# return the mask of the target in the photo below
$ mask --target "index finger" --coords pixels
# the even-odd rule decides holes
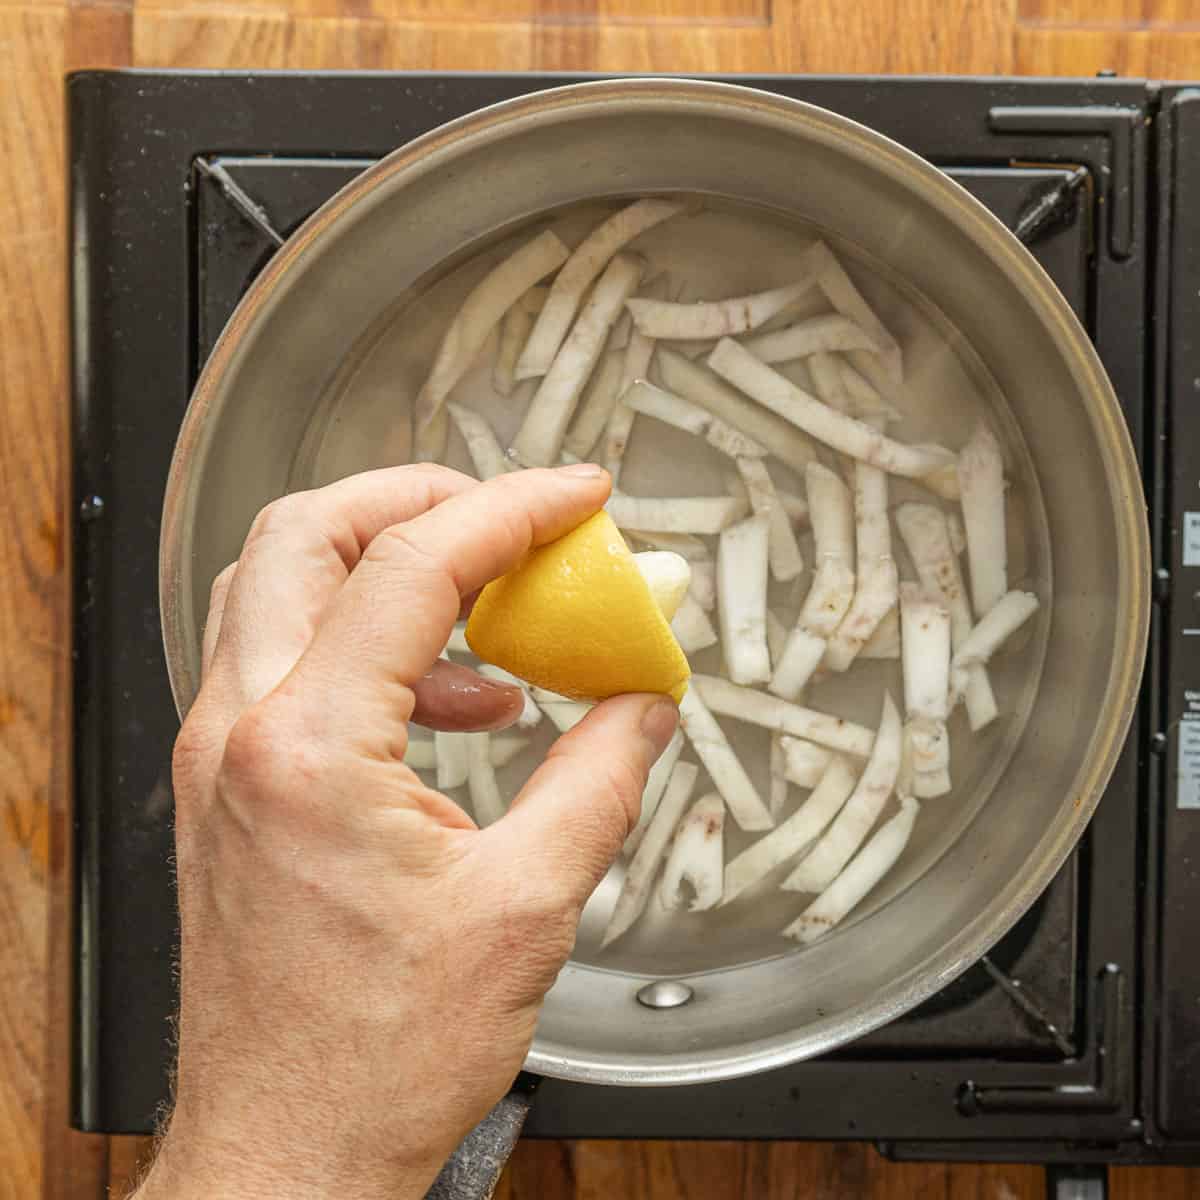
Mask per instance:
[[[463,598],[517,565],[529,550],[561,536],[601,508],[612,486],[608,474],[599,467],[581,464],[557,469],[530,469],[497,477],[450,498],[421,515],[383,531],[372,542],[334,602],[296,670],[297,684],[304,677],[337,688],[339,713],[355,724],[364,714],[350,715],[355,696],[373,706],[383,692],[410,686],[424,674],[446,644]]]

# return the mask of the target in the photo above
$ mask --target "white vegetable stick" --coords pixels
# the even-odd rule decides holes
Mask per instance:
[[[742,517],[749,505],[732,497],[651,498],[630,496],[614,491],[606,506],[618,528],[663,533],[716,534]]]
[[[506,806],[498,785],[489,749],[490,736],[486,731],[466,734],[469,769],[468,783],[473,815],[477,824],[481,828],[492,824],[504,815]]]
[[[788,636],[788,628],[772,609],[768,609],[766,615],[766,632],[768,647],[773,667],[777,665],[784,651]]]
[[[894,474],[919,479],[945,467],[954,457],[939,447],[907,445],[888,437],[868,424],[838,411],[797,387],[783,375],[757,359],[733,339],[723,338],[706,361],[713,370],[766,408],[792,422],[806,433],[834,449]]]
[[[1005,516],[1003,466],[999,442],[989,430],[980,424],[960,453],[957,465],[975,614],[980,618],[989,613],[1007,592],[1007,546]]]
[[[936,719],[918,717],[909,721],[905,728],[905,735],[908,741],[909,762],[916,777],[948,770],[950,758],[950,743],[945,723]]]
[[[867,758],[871,753],[876,734],[868,728],[835,716],[790,703],[752,688],[741,687],[719,677],[698,674],[692,676],[690,693],[694,692],[712,712],[816,742],[821,745],[861,758]]]
[[[720,796],[711,793],[697,801],[679,825],[659,883],[658,892],[659,901],[663,908],[674,911],[683,905],[682,884],[686,881],[692,885],[694,896],[688,911],[695,912],[711,909],[721,901],[723,868],[723,836],[725,805]]]
[[[699,538],[688,534],[657,532],[630,529],[625,531],[628,536],[657,549],[673,551],[693,564],[711,561],[711,555],[708,545]]]
[[[884,400],[877,389],[859,370],[854,367],[846,356],[838,356],[838,367],[846,393],[850,403],[850,411],[861,418],[876,415],[888,421],[896,421],[902,418],[902,413],[893,405]]]
[[[665,750],[650,769],[643,792],[638,820],[626,839],[623,849],[627,856],[632,857],[636,852],[663,798],[666,787],[678,762],[684,743],[683,734],[677,729]]]
[[[563,444],[564,450],[582,460],[587,458],[606,429],[617,401],[624,356],[623,351],[610,348],[603,354],[584,391],[577,412]]]
[[[912,780],[913,788],[913,795],[922,799],[939,797],[948,793],[953,789],[949,772],[945,768],[936,771],[920,773],[915,773]]]
[[[819,352],[812,355],[806,362],[815,393],[821,401],[840,412],[858,416],[852,409],[851,399],[840,370],[837,356],[829,352]]]
[[[636,414],[624,401],[624,396],[636,382],[647,377],[656,346],[654,340],[633,329],[626,348],[617,390],[618,399],[609,418],[601,445],[600,456],[617,487],[624,454],[628,446]],[[660,275],[645,288],[645,295],[664,295],[668,284],[668,276]]]
[[[808,944],[819,939],[849,914],[883,878],[895,864],[909,841],[920,807],[915,799],[906,796],[901,799],[899,812],[886,822],[838,876],[799,917],[782,932]]]
[[[900,768],[902,737],[899,715],[889,693],[885,691],[879,729],[869,760],[850,798],[831,826],[781,886],[787,890],[821,893],[834,879],[865,839],[890,796]]]
[[[749,351],[766,363],[784,362],[823,352],[857,349],[876,350],[876,344],[867,333],[852,321],[839,314],[823,314],[802,320],[786,328],[747,339],[742,343]]]
[[[951,546],[957,556],[961,557],[966,552],[966,536],[961,517],[953,512],[947,515],[947,522]]]
[[[716,607],[716,573],[715,564],[708,560],[691,563],[691,578],[688,591],[705,612],[710,612]]]
[[[851,603],[854,595],[855,576],[852,564],[854,552],[854,518],[850,491],[835,473],[819,463],[812,463],[806,468],[805,479],[815,545],[816,573],[798,619],[797,627],[817,637],[828,638],[839,625]]]
[[[952,648],[958,650],[969,634],[974,623],[958,560],[953,548],[948,521],[941,509],[931,505],[908,503],[896,508],[896,522],[924,590],[940,594],[949,612]],[[964,699],[971,730],[979,731],[997,716],[998,709],[985,666],[977,665],[968,669]]]
[[[707,614],[691,594],[685,596],[670,624],[672,632],[685,654],[692,655],[717,643],[718,636]]]
[[[437,440],[435,420],[446,397],[473,361],[489,334],[505,314],[533,284],[558,267],[568,256],[568,250],[554,233],[544,230],[491,270],[469,294],[443,336],[429,375],[414,404],[417,455],[423,459],[441,458],[444,442]]]
[[[884,617],[877,626],[874,632],[859,652],[859,659],[876,660],[895,660],[901,657],[899,618],[898,608],[893,607]]]
[[[834,752],[824,747],[803,739],[781,735],[782,748],[787,778],[798,786],[808,788],[815,788],[821,780],[830,764],[835,758]],[[849,794],[849,786],[845,793]]]
[[[619,314],[621,304],[637,285],[644,269],[643,261],[620,253],[607,267],[535,393],[513,444],[512,455],[525,466],[548,466],[555,462],[580,393],[599,357],[612,324]]]
[[[968,637],[955,652],[952,663],[952,675],[956,692],[966,687],[966,669],[978,663],[986,663],[1004,641],[1023,624],[1039,607],[1038,597],[1031,592],[1013,591],[1006,594],[974,627]]]
[[[516,722],[516,726],[521,729],[531,729],[537,726],[542,718],[542,712],[533,698],[526,683],[508,672],[492,664],[482,663],[475,669],[482,675],[519,687],[523,695],[523,710]]]
[[[620,314],[613,326],[610,342],[612,348],[622,350],[627,346],[632,330],[632,321],[631,314],[626,310]]]
[[[679,761],[670,772],[661,801],[648,822],[627,870],[621,889],[603,935],[603,946],[607,946],[624,934],[644,911],[658,867],[687,806],[699,772],[694,764]]]
[[[781,461],[799,471],[816,458],[816,450],[811,440],[792,424],[743,396],[708,369],[670,348],[659,345],[655,359],[658,377],[667,389],[703,407],[720,420],[740,431]]]
[[[789,632],[783,652],[776,663],[769,684],[769,691],[789,701],[795,700],[799,696],[826,655],[828,643],[825,638],[810,633],[798,625]]]
[[[545,693],[546,699],[535,691],[535,698],[540,708],[556,727],[560,734],[568,732],[584,718],[591,709],[592,705]]]
[[[714,416],[704,438],[710,446],[729,457],[759,459],[767,456],[766,448],[726,422]]]
[[[452,629],[449,640],[444,652],[456,654],[469,655],[473,653],[466,640],[465,631],[465,624],[456,624]]]
[[[529,746],[529,738],[509,733],[500,733],[490,735],[489,750],[493,766],[501,767],[506,765]],[[437,763],[435,743],[431,738],[420,740],[410,740],[403,759],[404,763],[415,770],[435,770]]]
[[[768,574],[769,519],[765,516],[754,516],[726,528],[720,535],[717,560],[718,619],[724,654],[730,677],[736,684],[765,683],[771,676],[770,658],[766,640],[765,622]]]
[[[620,249],[648,228],[684,210],[683,204],[657,199],[642,199],[616,212],[594,230],[569,257],[554,280],[544,306],[518,363],[516,377],[522,379],[546,374],[558,353],[586,290]]]
[[[852,603],[829,641],[824,662],[832,671],[845,672],[887,612],[894,608],[897,602],[898,570],[892,556],[890,526],[887,508],[888,486],[886,474],[878,468],[858,460],[855,465],[856,569],[856,589]]]
[[[671,551],[654,550],[641,552],[634,555],[634,562],[650,590],[656,604],[668,622],[673,618],[689,588],[691,577],[691,569],[687,561],[679,555]]]
[[[634,381],[622,397],[623,402],[636,413],[655,418],[691,434],[700,436],[706,433],[712,421],[711,413],[693,403],[643,380]]]
[[[785,759],[782,742],[783,735],[773,731],[770,737],[768,807],[773,819],[777,820],[787,803],[789,781],[785,772]]]
[[[722,904],[727,904],[748,888],[758,883],[772,871],[800,853],[820,836],[845,803],[855,786],[855,775],[844,758],[832,755],[825,767],[820,773],[813,792],[797,811],[775,830],[759,839],[729,862],[725,869]]]
[[[815,282],[815,278],[806,278],[796,283],[754,294],[716,301],[689,303],[672,303],[667,301],[636,298],[626,300],[626,306],[631,313],[636,327],[646,335],[658,339],[687,340],[701,340],[748,332],[755,329],[809,290]]]
[[[434,732],[434,743],[436,759],[437,787],[442,790],[452,789],[467,783],[469,771],[469,764],[466,733],[440,730]]]
[[[773,827],[771,815],[732,749],[720,727],[695,687],[689,687],[680,704],[681,727],[697,753],[740,828],[751,832]]]
[[[768,519],[768,556],[772,576],[783,583],[795,578],[804,570],[803,558],[791,524],[777,495],[774,483],[761,458],[738,457],[735,462],[746,487],[750,504],[755,514]]]
[[[784,488],[777,487],[776,492],[787,515],[793,523],[801,524],[809,522],[809,505],[805,498]]]
[[[454,402],[447,402],[446,407],[465,442],[479,479],[488,480],[513,469],[513,465],[506,458],[488,422],[481,415]]]
[[[516,384],[515,373],[516,363],[532,329],[535,315],[522,298],[507,311],[502,322],[499,346],[492,373],[492,386],[497,393],[505,397],[511,396]]]
[[[903,381],[903,360],[900,346],[867,303],[829,247],[823,243],[818,243],[811,253],[810,261],[818,273],[819,285],[832,307],[858,325],[875,343],[881,364],[894,383]]]

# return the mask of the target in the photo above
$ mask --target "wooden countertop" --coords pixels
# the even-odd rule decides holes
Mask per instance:
[[[0,1200],[38,1196],[96,1199],[111,1186],[119,1196],[147,1145],[137,1139],[89,1137],[66,1130],[63,919],[67,811],[68,621],[64,510],[67,469],[62,74],[84,66],[433,69],[785,72],[858,72],[1089,75],[1108,67],[1124,75],[1200,79],[1200,0],[621,0],[69,0],[0,0],[0,155],[0,475],[5,499],[0,534],[0,714],[3,791],[0,819]],[[931,1197],[940,1200],[1019,1200],[1042,1195],[1040,1170],[1021,1166],[893,1165],[857,1143],[542,1143],[523,1143],[498,1193],[502,1200],[619,1197],[635,1200]],[[1114,1197],[1171,1200],[1200,1194],[1200,1170],[1114,1171]]]

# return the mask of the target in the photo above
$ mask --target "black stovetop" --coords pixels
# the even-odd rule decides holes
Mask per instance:
[[[942,167],[1022,235],[1086,325],[1116,386],[1145,474],[1155,548],[1155,620],[1143,705],[1108,791],[1082,845],[1038,904],[986,959],[917,1011],[831,1057],[746,1080],[680,1089],[611,1089],[545,1081],[526,1132],[538,1137],[871,1138],[897,1157],[1042,1159],[1048,1161],[1200,1159],[1200,958],[1189,956],[1200,881],[1200,695],[1200,571],[1200,513],[1188,553],[1191,493],[1200,510],[1200,428],[1192,428],[1200,374],[1199,165],[1176,152],[1200,131],[1200,93],[1142,82],[762,77],[741,81],[817,103],[874,126]],[[241,294],[287,234],[332,193],[382,154],[437,124],[491,102],[570,80],[545,76],[86,73],[70,78],[75,555],[76,1037],[75,1122],[85,1129],[148,1131],[166,1092],[176,927],[171,869],[170,747],[176,727],[160,643],[156,564],[159,512],[173,441],[197,372]]]

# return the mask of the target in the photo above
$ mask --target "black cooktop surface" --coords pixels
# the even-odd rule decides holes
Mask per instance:
[[[1200,119],[1194,93],[1128,81],[962,80],[768,77],[741,81],[825,106],[871,125],[934,161],[1021,235],[1085,323],[1116,386],[1147,480],[1158,569],[1155,632],[1143,707],[1091,830],[1049,891],[990,955],[920,1009],[835,1055],[748,1080],[680,1089],[609,1089],[545,1081],[526,1131],[539,1136],[873,1138],[900,1156],[1081,1160],[1187,1157],[1200,1142],[1200,1085],[1188,1065],[1200,1052],[1200,966],[1189,965],[1191,899],[1200,898],[1191,855],[1200,853],[1200,758],[1191,770],[1187,696],[1200,611],[1180,530],[1188,526],[1186,488],[1200,482],[1200,439],[1190,435],[1192,382],[1199,389],[1196,265],[1188,201],[1200,193],[1200,173],[1175,149]],[[77,1007],[75,1120],[85,1129],[148,1131],[166,1091],[176,929],[171,869],[170,748],[176,725],[161,652],[156,589],[158,520],[171,447],[195,377],[235,304],[280,243],[328,196],[387,151],[456,114],[569,79],[533,76],[81,74],[69,80],[72,181],[76,618]]]

